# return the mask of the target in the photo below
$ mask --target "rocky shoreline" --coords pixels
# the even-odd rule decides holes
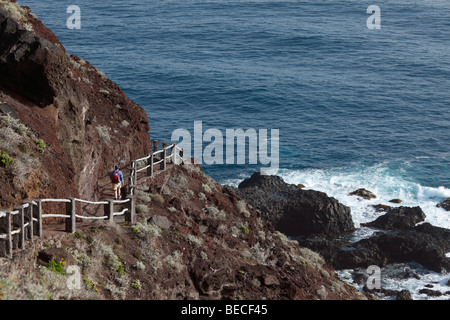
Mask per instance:
[[[387,206],[377,207],[385,213],[373,221],[362,225],[373,230],[373,235],[357,241],[348,240],[355,229],[349,208],[321,192],[301,188],[297,185],[285,183],[281,177],[263,175],[255,172],[251,177],[240,183],[238,187],[228,187],[260,212],[273,223],[276,229],[297,240],[299,244],[321,254],[326,261],[336,270],[354,269],[353,280],[357,283],[361,283],[361,276],[365,274],[363,270],[373,265],[381,268],[398,263],[417,263],[432,271],[445,274],[450,268],[450,260],[445,254],[450,251],[450,230],[424,222],[426,216],[420,207],[393,207]],[[411,297],[409,292],[394,292],[390,290],[378,290],[377,293],[387,296],[400,295],[401,299]],[[355,190],[354,196],[373,198],[377,196],[366,189]],[[424,287],[422,292],[432,297],[450,294],[450,286],[447,292],[437,292]],[[410,274],[412,278],[418,274]]]

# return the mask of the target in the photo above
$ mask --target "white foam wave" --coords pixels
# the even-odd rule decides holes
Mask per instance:
[[[427,216],[425,221],[434,225],[450,229],[450,214],[443,209],[435,206],[443,200],[450,197],[450,189],[442,187],[431,187],[423,186],[402,176],[403,172],[394,172],[384,164],[363,168],[352,168],[330,169],[280,170],[279,175],[288,183],[303,184],[309,189],[321,191],[338,200],[352,209],[352,216],[357,228],[362,223],[376,219],[380,214],[371,206],[377,204],[384,204],[392,206],[420,206]],[[376,194],[378,198],[369,200],[348,195],[353,191],[360,188],[365,188]],[[399,204],[388,202],[393,199],[401,199],[403,203]]]

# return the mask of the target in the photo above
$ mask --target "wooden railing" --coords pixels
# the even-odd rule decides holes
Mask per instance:
[[[153,139],[152,144],[152,153],[142,158],[132,161],[131,164],[129,179],[130,193],[132,196],[137,183],[137,173],[145,171],[147,176],[153,177],[154,173],[154,169],[156,165],[160,164],[160,170],[166,170],[168,163],[181,164],[183,161],[184,151],[178,147],[175,143],[170,145],[162,141],[162,147],[163,148],[159,149],[159,141]]]
[[[125,221],[134,224],[136,214],[135,205],[135,189],[137,185],[137,173],[144,171],[151,177],[154,175],[154,166],[160,164],[160,170],[166,170],[168,163],[181,164],[183,161],[183,150],[179,148],[174,144],[169,145],[163,142],[160,151],[158,148],[159,142],[154,140],[151,154],[143,158],[132,161],[130,171],[130,191],[125,200],[115,200],[109,199],[102,201],[89,201],[75,198],[59,199],[38,199],[31,201],[26,201],[22,205],[14,207],[13,211],[4,212],[0,210],[0,257],[12,257],[13,249],[25,249],[25,240],[33,241],[33,236],[42,237],[43,233],[43,220],[47,218],[65,218],[65,231],[71,233],[76,233],[76,223],[77,219],[86,220],[104,220],[114,223],[114,216],[120,216],[124,215]],[[77,214],[76,203],[98,206],[103,206],[104,216],[86,216]],[[44,214],[42,208],[44,203],[51,203],[61,203],[65,204],[65,214]],[[116,212],[114,211],[115,205],[121,205],[123,210]],[[161,155],[158,159],[157,155]]]

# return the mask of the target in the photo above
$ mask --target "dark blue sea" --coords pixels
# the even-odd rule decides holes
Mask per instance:
[[[151,139],[170,141],[175,129],[185,129],[194,134],[194,121],[202,121],[203,130],[216,129],[224,133],[226,129],[279,129],[279,170],[275,172],[291,183],[301,183],[312,189],[324,191],[351,207],[355,224],[373,220],[377,215],[370,205],[374,203],[384,203],[393,198],[401,198],[404,205],[420,205],[427,215],[426,221],[450,229],[450,213],[436,207],[436,203],[450,196],[450,4],[447,0],[326,1],[322,0],[285,1],[251,0],[234,1],[222,0],[154,0],[148,1],[126,0],[92,1],[84,0],[56,1],[18,0],[19,4],[28,6],[58,37],[68,51],[90,62],[118,84],[129,97],[145,109],[149,117]],[[235,164],[203,165],[205,172],[221,183],[236,185],[263,165]],[[81,29],[68,29],[65,21],[72,15],[66,12],[68,5],[78,5],[81,10]],[[380,29],[368,29],[366,22],[371,15],[365,12],[370,5],[378,5],[381,13]],[[349,192],[362,187],[369,189],[379,196],[376,200],[363,201],[347,196]],[[415,298],[425,298],[416,292],[421,283],[408,284]],[[437,282],[446,280],[431,272]]]

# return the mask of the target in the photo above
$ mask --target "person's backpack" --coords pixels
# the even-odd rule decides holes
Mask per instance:
[[[113,173],[112,182],[116,184],[119,183],[119,171],[117,171]]]

